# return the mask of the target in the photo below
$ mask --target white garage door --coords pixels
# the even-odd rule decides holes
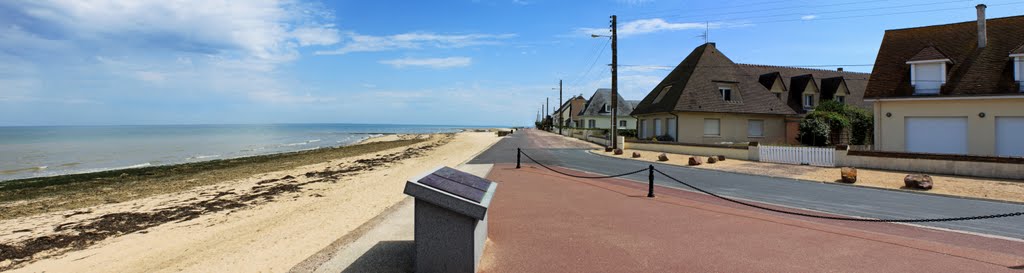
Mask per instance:
[[[907,152],[928,153],[955,154],[967,154],[967,117],[908,117],[905,119],[906,147]]]
[[[1024,117],[996,117],[996,151],[998,156],[1024,156]]]

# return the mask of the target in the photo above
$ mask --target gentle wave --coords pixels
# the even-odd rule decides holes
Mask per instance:
[[[197,155],[199,156],[195,156],[187,158],[187,160],[199,160],[213,158],[219,157],[222,155]]]
[[[17,169],[5,170],[0,170],[0,174],[13,174],[25,172],[37,172],[42,171],[48,168],[48,166],[39,166],[35,167]]]

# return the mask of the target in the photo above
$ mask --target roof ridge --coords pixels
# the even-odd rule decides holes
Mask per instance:
[[[841,71],[830,69],[814,68],[810,68],[794,66],[767,65],[761,64],[736,63],[737,65],[744,66],[755,66],[771,68],[784,68],[797,69],[819,71],[828,72],[832,72],[846,74],[859,74],[870,75],[871,73],[858,72],[850,71]],[[773,72],[779,72],[778,70]],[[836,66],[839,67],[841,66]]]
[[[972,21],[967,21],[952,23],[934,25],[930,25],[914,27],[891,29],[886,30],[886,32],[893,31],[897,31],[910,30],[924,28],[936,27],[945,26],[949,26],[961,24],[976,24],[978,20],[970,20]],[[997,20],[1013,19],[1021,17],[1024,17],[1024,15],[1017,15],[1015,16],[1011,16],[994,18],[990,18],[986,19],[986,22]]]

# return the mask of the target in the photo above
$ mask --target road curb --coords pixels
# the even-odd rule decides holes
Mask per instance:
[[[587,150],[588,153],[610,158],[621,160],[625,160],[652,163],[669,166],[712,171],[726,173],[765,177],[788,179],[804,182],[823,184],[841,186],[862,188],[914,194],[962,199],[969,200],[994,202],[1017,205],[1024,205],[1024,202],[1011,201],[1007,200],[985,199],[985,198],[961,196],[937,193],[933,193],[917,191],[912,191],[866,186],[862,185],[834,183],[813,180],[776,176],[764,175],[760,175],[722,170],[702,168],[695,168],[688,166],[683,166],[639,160],[617,157],[600,153],[596,153],[592,150]]]

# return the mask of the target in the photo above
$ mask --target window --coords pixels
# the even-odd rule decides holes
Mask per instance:
[[[603,108],[604,108],[604,112],[611,112],[611,109],[609,105],[607,104],[605,104]]]
[[[647,120],[643,119],[642,119],[640,120],[639,121],[639,126],[637,134],[638,138],[642,139],[646,138],[646,132],[645,132]]]
[[[803,97],[803,107],[806,109],[812,109],[814,106],[814,95],[810,94],[805,94]]]
[[[661,119],[654,119],[654,122],[655,136],[659,136],[663,135],[663,133]]]
[[[845,104],[845,96],[838,96],[838,94],[835,98],[835,102],[836,101],[840,103]]]
[[[704,135],[707,136],[720,136],[720,120],[718,119],[705,119],[704,122]]]
[[[763,137],[764,135],[764,121],[762,120],[748,120],[748,136],[751,137]]]
[[[725,87],[719,87],[719,91],[724,101],[731,101],[732,99],[732,92],[731,88]]]
[[[619,123],[619,128],[626,128],[627,126],[627,121],[625,120],[620,120]]]
[[[660,91],[658,95],[653,102],[653,103],[657,103],[661,101],[669,90],[670,90],[672,86],[671,85],[665,87]]]
[[[931,61],[911,63],[911,80],[914,87],[914,94],[938,94],[946,79],[946,60],[941,60],[939,61]]]
[[[1015,69],[1014,77],[1019,86],[1019,90],[1024,93],[1024,54],[1022,54],[1013,58],[1014,62],[1013,66]]]
[[[596,128],[596,120],[590,119],[592,120],[588,120],[588,128]]]

